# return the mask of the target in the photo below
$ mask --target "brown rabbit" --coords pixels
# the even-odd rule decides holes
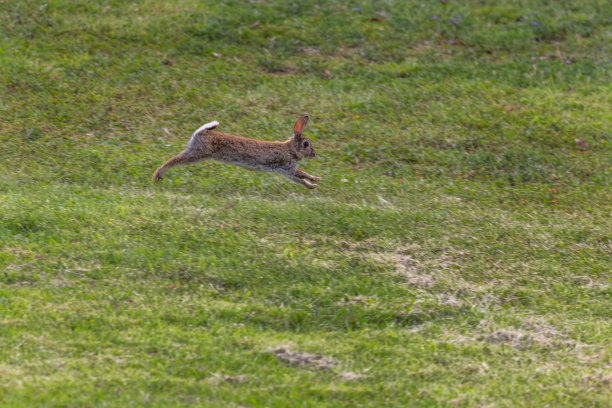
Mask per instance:
[[[229,164],[238,165],[248,169],[280,173],[293,182],[301,184],[310,189],[319,187],[309,181],[320,182],[321,178],[310,175],[298,168],[298,160],[315,157],[316,153],[311,143],[303,136],[302,132],[308,121],[308,116],[302,116],[296,122],[293,130],[294,134],[292,138],[284,142],[274,141],[270,142],[219,132],[215,130],[219,123],[215,121],[204,125],[194,132],[184,151],[170,159],[155,171],[153,175],[153,181],[159,181],[166,170],[175,166],[198,162],[206,159],[210,159]]]

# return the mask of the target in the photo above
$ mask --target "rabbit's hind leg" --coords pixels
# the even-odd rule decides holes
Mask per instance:
[[[184,151],[170,159],[157,169],[155,171],[152,178],[154,182],[161,180],[164,172],[170,168],[179,165],[183,165],[196,162],[201,161],[203,158],[190,152]]]
[[[300,169],[297,169],[294,174],[299,178],[301,179],[305,179],[316,182],[323,180],[319,177],[315,176],[313,176],[307,173]]]

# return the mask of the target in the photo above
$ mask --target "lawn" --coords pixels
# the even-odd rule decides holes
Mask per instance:
[[[612,407],[612,10],[608,0],[558,1],[234,1],[19,1],[0,1],[0,403],[4,407],[288,407]],[[308,190],[279,176],[210,162],[170,169],[161,183],[151,183],[153,170],[182,149],[193,131],[208,121],[220,121],[219,130],[265,140],[287,140],[298,115],[311,116],[305,133],[317,150],[317,157],[300,163],[307,172],[323,178],[317,190]]]

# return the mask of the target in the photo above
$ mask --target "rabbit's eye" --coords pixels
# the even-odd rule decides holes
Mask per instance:
[[[309,146],[309,142],[308,141],[304,141],[303,145],[304,147],[308,147]]]

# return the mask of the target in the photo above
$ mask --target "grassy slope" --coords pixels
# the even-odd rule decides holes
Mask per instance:
[[[611,345],[611,136],[612,11],[607,1],[383,2],[211,2],[153,0],[129,2],[0,2],[0,356],[0,398],[3,406],[478,406],[610,406]],[[271,140],[287,138],[296,115],[310,113],[308,135],[318,147],[318,159],[303,163],[308,172],[325,178],[314,193],[277,177],[212,163],[173,169],[160,186],[148,183],[153,169],[182,148],[190,132],[208,120],[220,120],[222,130]],[[288,365],[268,351],[278,345],[331,358],[337,363],[331,370]]]

